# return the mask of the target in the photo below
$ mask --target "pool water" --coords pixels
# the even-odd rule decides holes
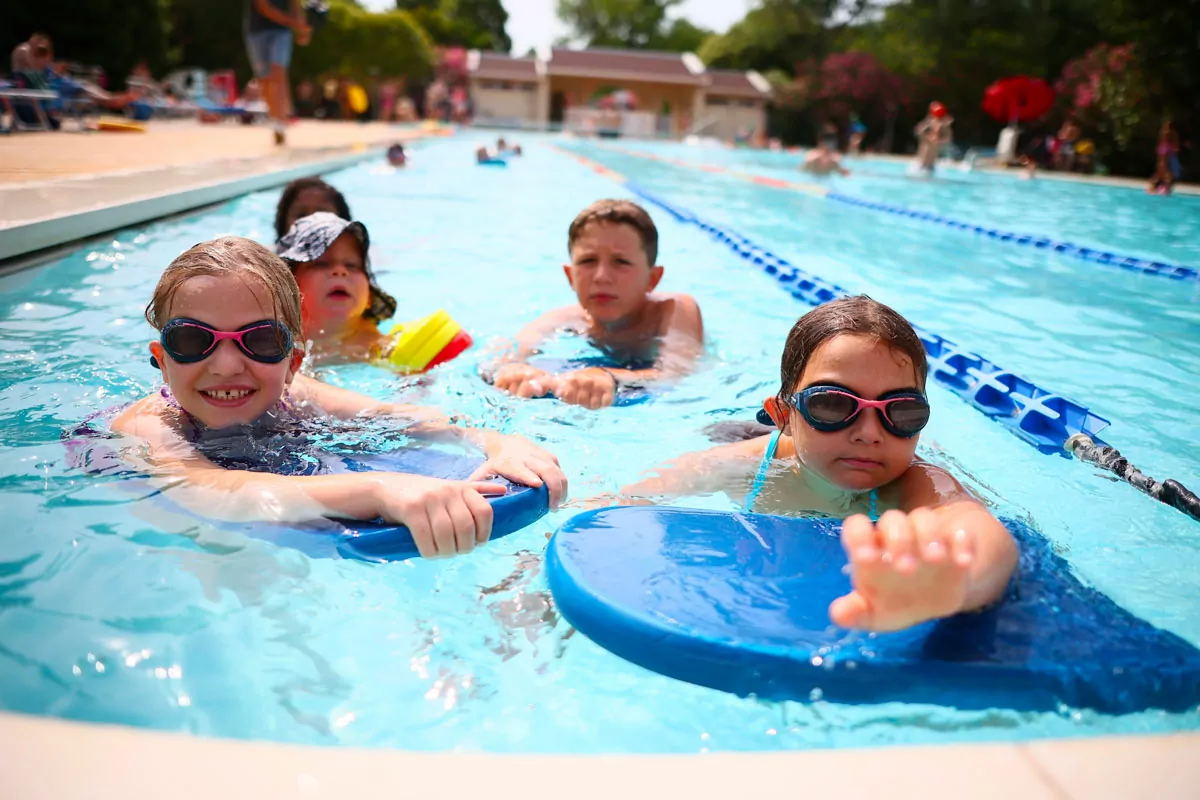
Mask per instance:
[[[117,477],[87,477],[71,467],[60,434],[94,411],[141,397],[158,386],[145,349],[152,332],[140,316],[162,267],[192,243],[225,233],[270,241],[277,190],[250,195],[195,216],[125,231],[35,270],[0,278],[0,499],[8,519],[0,534],[0,709],[222,736],[320,744],[508,752],[698,752],[989,740],[1200,728],[1200,715],[1153,712],[1113,717],[1063,707],[1058,713],[962,712],[933,706],[770,703],[736,697],[647,673],[574,634],[549,603],[541,559],[549,534],[573,513],[567,509],[464,558],[382,565],[312,558],[164,508]],[[399,299],[401,321],[445,307],[481,345],[427,378],[403,378],[367,365],[323,369],[329,381],[375,395],[434,404],[505,432],[523,432],[560,456],[576,499],[615,490],[658,462],[708,445],[701,429],[720,419],[745,418],[777,387],[780,344],[803,307],[701,230],[658,213],[665,290],[693,293],[703,309],[710,349],[699,371],[645,405],[595,413],[549,401],[519,401],[491,390],[476,375],[482,352],[510,337],[530,318],[573,298],[562,274],[567,226],[577,211],[601,196],[629,196],[628,191],[547,145],[560,144],[637,180],[652,191],[743,233],[808,271],[893,305],[915,322],[1085,405],[1113,422],[1106,438],[1149,474],[1198,485],[1194,399],[1200,392],[1200,288],[969,236],[957,231],[637,158],[591,143],[527,137],[526,155],[506,169],[481,169],[471,162],[482,136],[468,135],[415,147],[412,166],[399,174],[374,161],[329,176],[373,234],[372,260],[382,284]],[[1004,514],[1029,519],[1053,541],[1083,578],[1141,616],[1200,645],[1200,538],[1196,523],[1077,462],[1041,454],[939,387],[931,388],[934,417],[922,440],[922,453],[952,467]],[[984,221],[1057,236],[1181,264],[1200,264],[1197,199],[1143,198],[1133,191],[982,176],[914,183],[890,162],[862,161],[841,191]],[[796,177],[786,162],[748,153],[637,145],[689,160],[713,159],[742,171]],[[682,499],[678,504],[731,509],[728,497]]]

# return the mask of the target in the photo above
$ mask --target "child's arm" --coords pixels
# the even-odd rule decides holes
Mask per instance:
[[[540,345],[557,331],[573,322],[578,321],[579,311],[577,307],[568,306],[546,313],[522,329],[517,337],[515,350],[499,357],[494,363],[493,385],[498,389],[523,398],[541,397],[553,392],[553,387],[549,373],[525,363],[527,359],[538,352]]]
[[[703,350],[703,324],[700,310],[695,300],[688,295],[678,294],[659,302],[671,304],[670,310],[665,313],[657,333],[660,338],[658,358],[653,368],[638,370],[591,367],[537,380],[539,386],[551,383],[550,389],[561,401],[594,409],[611,406],[621,385],[648,383],[689,374]]]
[[[378,472],[323,476],[284,476],[221,468],[202,456],[181,434],[177,425],[178,413],[152,396],[132,407],[112,422],[113,431],[142,439],[146,446],[140,464],[153,475],[154,482],[173,500],[193,512],[210,518],[232,521],[304,522],[324,517],[379,519],[409,527],[421,556],[443,556],[467,552],[488,539],[492,526],[492,510],[484,496],[504,493],[502,486],[480,482],[449,481],[412,475]]]
[[[584,506],[613,505],[643,505],[680,496],[690,496],[744,488],[747,479],[764,456],[769,436],[723,445],[707,450],[685,454],[657,469],[640,481],[622,488],[617,496],[608,495],[583,502]]]
[[[854,591],[831,604],[830,617],[838,626],[883,631],[898,630],[932,619],[983,608],[1001,598],[1018,563],[1018,549],[1009,531],[949,473],[928,464],[916,463],[897,481],[901,509],[885,512],[876,524],[860,514],[844,521],[841,540],[854,570]]]
[[[567,482],[556,457],[522,437],[499,434],[493,431],[456,426],[441,412],[427,407],[386,403],[303,376],[298,375],[293,382],[290,392],[295,400],[310,403],[324,413],[344,419],[366,416],[398,417],[411,421],[408,432],[432,438],[468,441],[483,450],[488,459],[468,480],[478,480],[485,476],[500,476],[520,484],[539,488],[545,483],[549,491],[551,507],[556,508],[566,498]]]

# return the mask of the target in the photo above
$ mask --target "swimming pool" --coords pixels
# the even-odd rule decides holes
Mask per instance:
[[[310,558],[162,512],[68,466],[59,434],[98,408],[133,399],[155,388],[141,312],[161,268],[184,247],[229,232],[268,241],[277,191],[249,195],[209,213],[116,234],[112,241],[0,281],[0,420],[0,494],[10,522],[0,534],[0,706],[7,710],[242,738],[432,750],[640,752],[780,749],[1196,729],[1200,715],[1152,712],[1115,718],[1064,708],[1059,713],[961,712],[929,706],[766,703],[731,696],[646,673],[573,634],[548,603],[540,561],[548,533],[572,513],[560,512],[465,559],[381,565]],[[647,161],[589,143],[557,141],[716,221],[730,225],[810,272],[892,304],[918,323],[1088,406],[1114,423],[1106,437],[1149,474],[1197,484],[1193,398],[1200,390],[1200,292],[1196,285],[1145,277],[825,201]],[[507,170],[478,169],[471,161],[476,139],[462,137],[419,147],[407,172],[368,163],[330,176],[372,232],[374,267],[407,320],[443,306],[482,343],[513,334],[531,316],[571,299],[561,272],[567,226],[578,209],[600,196],[627,196],[626,190],[547,147],[533,146]],[[374,394],[437,404],[503,430],[530,434],[560,456],[577,498],[615,489],[655,462],[708,444],[700,430],[711,421],[748,414],[776,386],[780,343],[802,307],[701,231],[658,213],[666,288],[694,293],[704,310],[711,350],[702,370],[649,405],[594,413],[547,402],[518,402],[484,387],[475,374],[480,347],[428,380],[404,379],[363,365],[325,370],[328,380]],[[1041,454],[936,386],[923,451],[952,465],[1006,514],[1029,518],[1056,543],[1083,578],[1157,625],[1200,644],[1200,549],[1194,523],[1081,464]],[[859,168],[896,177],[849,179],[842,191],[1000,224],[1000,212],[1031,219],[1048,206],[1058,234],[1189,265],[1200,263],[1196,200],[1145,198],[1125,190],[970,176],[971,185],[905,182],[899,167],[871,160]],[[717,158],[744,171],[796,175],[756,154],[653,145],[686,159]],[[717,496],[679,503],[728,509]],[[1093,210],[1068,220],[1067,204]]]

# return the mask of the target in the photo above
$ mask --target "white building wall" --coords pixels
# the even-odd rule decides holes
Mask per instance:
[[[537,84],[531,83],[503,82],[471,79],[471,92],[475,107],[475,119],[480,122],[515,123],[535,123],[538,119],[538,97]]]
[[[713,123],[700,132],[704,135],[711,136],[728,141],[748,131],[766,132],[766,119],[765,104],[760,101],[745,99],[713,97],[709,95],[705,104],[705,120]]]

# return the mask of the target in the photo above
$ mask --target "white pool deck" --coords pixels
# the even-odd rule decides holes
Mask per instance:
[[[967,745],[805,751],[788,753],[612,756],[502,755],[326,748],[228,740],[0,713],[0,800],[248,798],[521,798],[738,798],[767,796],[906,799],[1153,800],[1200,800],[1200,733]],[[40,260],[54,246],[203,205],[378,155],[382,144],[432,133],[377,124],[306,122],[292,127],[287,148],[274,148],[268,130],[234,125],[152,124],[147,134],[20,134],[0,138],[0,258],[20,267],[22,259]]]

